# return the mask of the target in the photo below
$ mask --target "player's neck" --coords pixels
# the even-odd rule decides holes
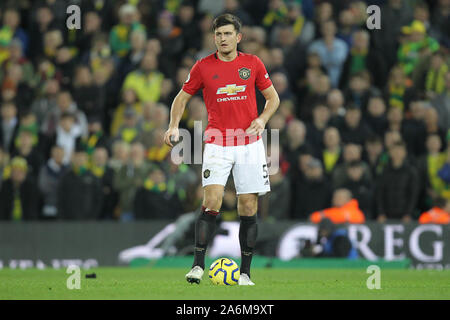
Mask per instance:
[[[230,52],[225,54],[220,52],[221,51],[217,51],[217,57],[221,60],[227,62],[233,61],[237,56],[238,55],[237,50],[234,50]]]

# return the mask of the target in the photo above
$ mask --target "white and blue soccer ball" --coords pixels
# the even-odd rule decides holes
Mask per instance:
[[[209,277],[212,283],[216,285],[234,285],[238,284],[238,281],[240,276],[240,272],[239,267],[236,262],[231,259],[227,258],[219,258],[212,263],[209,272]]]

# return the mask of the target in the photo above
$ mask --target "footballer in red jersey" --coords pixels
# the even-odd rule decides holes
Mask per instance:
[[[232,146],[250,143],[251,138],[260,137],[247,135],[245,131],[254,119],[258,117],[255,86],[261,91],[269,88],[272,84],[265,67],[259,58],[254,55],[242,53],[238,51],[235,59],[231,61],[224,61],[219,59],[217,51],[195,63],[182,89],[189,94],[193,95],[202,88],[208,115],[208,125],[205,131],[205,143],[212,143],[225,146]],[[219,130],[221,135],[216,136],[208,132]]]
[[[279,97],[262,62],[257,56],[237,51],[237,44],[242,40],[241,23],[238,18],[230,14],[223,14],[215,19],[213,23],[214,38],[217,51],[195,63],[182,88],[172,103],[169,127],[165,135],[165,142],[170,146],[179,139],[178,127],[186,105],[189,99],[201,89],[208,114],[208,125],[205,131],[205,144],[202,167],[202,183],[204,190],[203,206],[195,225],[195,239],[194,260],[191,271],[186,276],[186,280],[191,283],[200,283],[204,273],[206,248],[215,231],[216,219],[220,211],[224,190],[229,174],[232,172],[238,200],[237,208],[240,219],[239,240],[241,248],[241,259],[239,285],[254,285],[250,278],[250,269],[253,252],[256,243],[258,226],[256,217],[258,196],[270,191],[270,184],[264,146],[260,137],[267,122],[277,109],[279,104]],[[266,100],[263,112],[258,116],[255,88],[259,89]]]

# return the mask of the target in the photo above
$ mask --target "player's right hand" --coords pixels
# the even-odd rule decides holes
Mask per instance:
[[[164,140],[167,145],[171,147],[173,147],[172,141],[174,142],[178,142],[179,140],[179,129],[177,128],[169,128],[165,133]]]

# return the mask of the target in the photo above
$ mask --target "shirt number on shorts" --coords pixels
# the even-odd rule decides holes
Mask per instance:
[[[263,164],[262,166],[263,170],[263,179],[269,178],[268,177],[268,173],[267,164]]]

